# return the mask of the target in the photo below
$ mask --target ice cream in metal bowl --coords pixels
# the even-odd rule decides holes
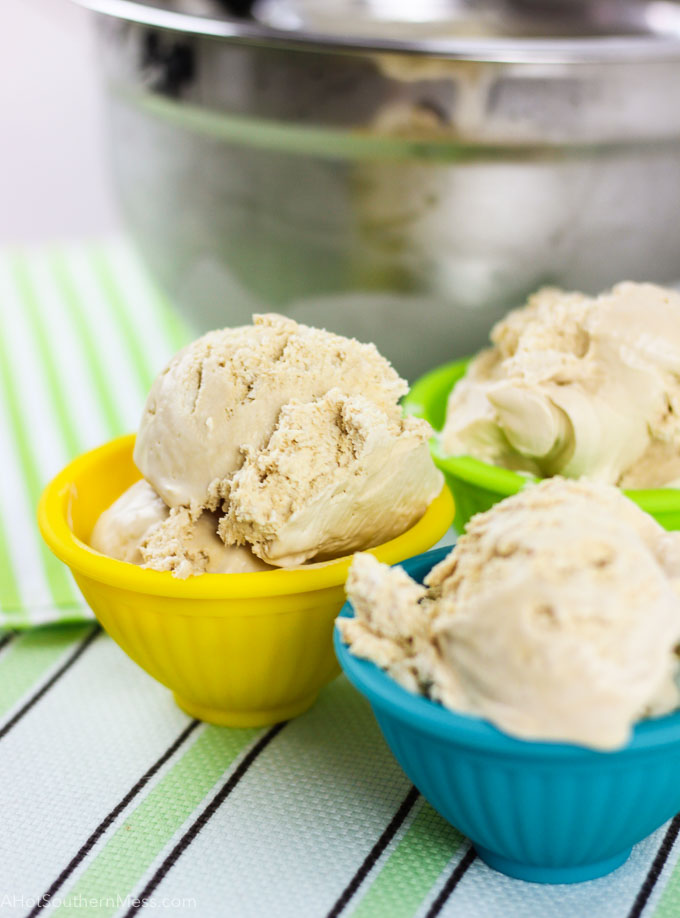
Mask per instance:
[[[507,734],[480,717],[456,712],[404,688],[373,662],[354,656],[335,629],[336,654],[348,678],[369,701],[390,748],[410,779],[441,815],[469,837],[480,857],[490,866],[512,877],[540,883],[570,883],[592,879],[609,873],[624,862],[633,846],[680,810],[680,787],[676,779],[680,762],[680,712],[636,723],[629,741],[618,749],[601,751],[569,743],[520,739]],[[450,551],[445,547],[408,560],[401,566],[419,583]],[[348,602],[340,616],[353,618],[354,610]]]
[[[322,687],[339,672],[332,648],[333,621],[344,600],[343,586],[351,558],[346,558],[294,568],[247,573],[205,574],[181,580],[167,572],[147,569],[102,555],[87,544],[95,523],[103,511],[141,476],[132,459],[133,435],[115,440],[74,460],[46,488],[39,507],[40,531],[53,552],[69,566],[82,593],[104,628],[134,661],[173,692],[177,702],[188,714],[225,726],[253,726],[269,724],[295,716],[310,707]],[[370,550],[381,560],[392,564],[427,549],[438,541],[451,523],[454,503],[445,487],[418,522],[399,536]]]

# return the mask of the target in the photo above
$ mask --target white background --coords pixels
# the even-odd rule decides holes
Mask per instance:
[[[0,244],[34,242],[101,235],[114,231],[118,224],[112,190],[109,181],[104,133],[101,125],[100,89],[88,12],[68,0],[0,0]]]

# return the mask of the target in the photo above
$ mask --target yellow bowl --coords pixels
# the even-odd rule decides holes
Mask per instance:
[[[140,476],[132,460],[133,434],[112,441],[75,459],[44,490],[38,512],[41,533],[52,551],[69,566],[82,593],[106,631],[136,663],[173,692],[178,705],[189,714],[216,724],[241,727],[267,725],[296,716],[312,705],[321,687],[340,673],[332,645],[333,622],[344,601],[344,585],[351,557],[290,570],[232,574],[205,574],[185,580],[106,557],[88,546],[87,542],[98,515]],[[392,565],[428,549],[442,537],[453,520],[453,500],[446,486],[417,523],[410,530],[370,551],[380,560]]]

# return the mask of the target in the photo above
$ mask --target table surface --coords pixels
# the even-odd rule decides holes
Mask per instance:
[[[217,728],[191,720],[174,705],[170,693],[133,664],[92,620],[69,577],[42,547],[34,522],[35,501],[43,484],[72,454],[135,426],[149,381],[187,333],[163,304],[125,243],[61,247],[0,255],[0,641],[0,917],[56,912],[84,916],[128,916],[144,909],[177,915],[314,918],[354,914],[363,918],[475,918],[680,916],[679,818],[636,846],[627,864],[606,878],[574,886],[540,886],[504,878],[476,858],[467,841],[437,815],[409,783],[385,745],[366,701],[341,677],[327,687],[312,710],[285,725],[259,730]]]

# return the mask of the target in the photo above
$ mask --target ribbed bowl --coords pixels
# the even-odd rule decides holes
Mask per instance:
[[[373,664],[354,657],[335,631],[336,654],[348,678],[369,701],[388,744],[409,778],[441,815],[471,839],[480,857],[490,866],[510,876],[539,883],[573,883],[601,876],[621,865],[635,845],[680,810],[680,713],[639,723],[628,746],[613,752],[600,752],[567,744],[522,741],[508,736],[481,719],[455,713],[406,690]],[[406,561],[402,566],[419,581],[450,549],[439,549]],[[352,606],[347,602],[340,615],[352,616]]]
[[[430,444],[433,460],[443,473],[454,498],[456,511],[454,525],[458,532],[462,532],[467,521],[476,513],[487,510],[497,502],[521,490],[531,477],[487,463],[469,456],[447,456],[435,435]],[[465,374],[469,359],[447,363],[434,369],[420,378],[413,386],[404,400],[404,407],[407,413],[426,419],[437,432],[444,426],[448,398],[455,385]],[[680,490],[670,488],[625,490],[626,495],[652,516],[667,530],[680,530]]]
[[[46,488],[39,507],[40,529],[51,550],[70,567],[79,587],[102,626],[134,661],[174,693],[177,703],[191,715],[215,723],[232,726],[258,726],[284,720],[303,712],[313,703],[320,688],[339,672],[332,645],[333,622],[344,600],[344,585],[350,557],[295,569],[236,574],[205,574],[185,580],[105,557],[88,546],[87,540],[100,513],[140,476],[132,461],[133,436],[126,436],[85,454],[66,467]],[[451,524],[454,504],[446,487],[417,524],[397,538],[370,551],[383,561],[394,563],[435,544]]]

